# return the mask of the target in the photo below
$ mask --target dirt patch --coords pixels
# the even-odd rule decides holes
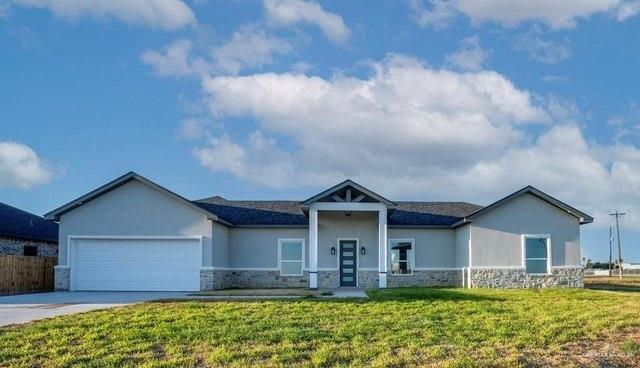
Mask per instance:
[[[162,360],[166,357],[166,353],[163,346],[159,345],[154,345],[152,348],[153,355],[154,359],[158,360]]]
[[[524,367],[533,367],[564,366],[585,368],[590,367],[607,368],[640,367],[640,327],[639,329],[628,330],[615,334],[604,336],[600,339],[596,340],[582,340],[566,344],[560,347],[559,351],[539,352],[533,352],[521,354],[519,360]]]
[[[640,277],[636,276],[628,276],[621,279],[616,276],[612,277],[596,277],[590,276],[584,278],[585,288],[598,290],[619,291],[640,292]]]

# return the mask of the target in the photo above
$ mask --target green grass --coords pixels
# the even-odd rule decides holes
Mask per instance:
[[[454,289],[390,289],[370,291],[371,300],[302,299],[289,300],[151,303],[55,318],[26,325],[0,329],[0,366],[93,366],[108,367],[131,366],[161,367],[204,366],[396,366],[495,367],[528,366],[529,362],[558,355],[565,342],[599,340],[621,329],[634,330],[640,327],[640,294],[606,293],[588,290],[476,290]],[[637,354],[637,341],[625,339],[618,351]]]
[[[305,288],[293,288],[287,289],[279,288],[263,289],[229,289],[210,291],[195,292],[188,295],[195,296],[228,296],[239,297],[246,296],[250,297],[257,296],[279,297],[286,296],[284,297],[295,296],[305,297],[322,296],[329,296],[334,293],[330,290],[312,290]]]
[[[634,356],[638,355],[639,352],[640,354],[640,345],[638,342],[631,340],[627,340],[623,342],[621,346],[621,350],[625,353],[629,355]]]

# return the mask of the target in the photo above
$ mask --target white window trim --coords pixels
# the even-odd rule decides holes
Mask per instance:
[[[302,276],[304,273],[306,264],[305,263],[305,238],[279,238],[278,241],[278,268],[280,272],[280,276]],[[301,261],[290,261],[286,260],[284,262],[281,258],[282,252],[282,246],[283,242],[300,242],[302,245],[301,249],[302,253],[302,257],[301,262],[302,262],[301,272],[296,274],[286,274],[282,272],[282,262],[297,263]]]
[[[551,257],[552,251],[551,234],[523,234],[522,237],[521,242],[522,262],[522,266],[527,274],[535,276],[538,275],[548,275],[552,273],[552,261]],[[547,259],[547,273],[527,273],[526,268],[526,238],[533,238],[538,239],[542,238],[546,239]],[[542,260],[542,258],[529,258],[532,260]]]
[[[389,238],[387,243],[388,249],[389,275],[396,277],[397,276],[412,276],[416,268],[415,259],[416,248],[415,243],[415,238]],[[394,274],[392,268],[393,266],[391,257],[391,247],[393,242],[410,242],[412,245],[412,250],[410,254],[411,272],[407,274]]]

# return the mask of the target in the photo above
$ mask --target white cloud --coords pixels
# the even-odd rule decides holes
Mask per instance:
[[[305,74],[310,71],[316,68],[312,64],[305,62],[296,62],[291,66],[291,70],[293,73],[300,74]]]
[[[10,5],[8,2],[4,1],[0,1],[0,19],[6,19],[9,17],[10,9]]]
[[[269,35],[261,28],[253,26],[246,26],[241,28],[233,34],[230,40],[223,44],[215,47],[206,47],[210,52],[210,58],[203,56],[198,56],[194,49],[193,42],[187,39],[179,39],[169,44],[159,51],[153,50],[145,50],[141,55],[141,61],[150,66],[158,76],[173,76],[180,77],[192,75],[198,75],[202,76],[216,73],[231,74],[236,74],[244,69],[254,69],[273,63],[274,55],[286,54],[292,50],[292,46],[282,39]]]
[[[176,76],[199,75],[205,74],[209,71],[210,67],[209,63],[201,58],[191,56],[192,46],[192,41],[185,39],[181,39],[173,42],[168,45],[160,52],[153,50],[145,50],[141,55],[141,61],[151,67],[155,73],[161,76]]]
[[[228,172],[242,179],[259,183],[265,185],[279,188],[292,186],[292,181],[302,184],[313,185],[315,180],[322,180],[327,178],[322,174],[307,170],[297,165],[298,163],[291,153],[279,147],[276,140],[267,138],[259,131],[255,131],[249,135],[247,142],[240,144],[232,141],[228,136],[212,137],[207,140],[206,145],[194,148],[192,153],[199,161],[201,165],[217,172]]]
[[[52,174],[49,169],[31,148],[21,143],[8,141],[0,141],[0,186],[7,187],[15,187],[23,189],[28,189],[35,185],[48,183],[51,180]]]
[[[543,32],[539,27],[534,26],[527,32],[519,35],[515,38],[514,49],[524,51],[528,53],[529,57],[533,60],[548,64],[556,64],[571,57],[572,51],[566,40],[562,43],[557,42],[542,38]]]
[[[334,13],[326,11],[318,4],[314,1],[298,0],[265,0],[264,4],[266,12],[267,19],[273,24],[284,26],[290,26],[299,23],[306,23],[313,24],[319,27],[330,40],[334,42],[344,42],[349,38],[350,31],[343,21],[342,17]]]
[[[539,21],[554,29],[567,28],[573,28],[579,18],[587,18],[594,14],[614,10],[619,4],[621,0],[588,0],[574,1],[540,0],[535,1],[523,0],[459,0],[456,7],[476,22],[491,21],[507,25],[515,25],[527,21]]]
[[[236,31],[228,42],[212,51],[213,56],[217,69],[227,73],[236,74],[242,69],[246,67],[253,68],[257,68],[273,62],[273,55],[279,54],[281,55],[289,52],[293,49],[290,44],[283,40],[267,34],[263,29],[253,26],[245,26]]]
[[[586,19],[593,15],[601,13],[617,13],[618,20],[622,21],[638,13],[640,7],[637,1],[609,0],[582,0],[578,1],[538,0],[534,1],[526,0],[431,0],[427,1],[413,0],[411,4],[411,11],[418,24],[424,27],[431,27],[440,28],[446,25],[459,13],[466,15],[474,22],[493,22],[506,26],[513,26],[524,22],[531,21],[543,23],[553,29],[573,28],[579,19]]]
[[[424,6],[425,0],[411,0],[410,4],[412,16],[417,23],[419,25],[424,28],[432,28],[441,29],[448,25],[451,19],[455,17],[458,12],[453,2],[446,0],[430,0],[426,1],[430,4],[430,9]]]
[[[25,7],[48,9],[57,17],[70,20],[74,20],[86,16],[101,18],[112,17],[124,22],[142,24],[156,28],[168,30],[175,30],[197,22],[195,15],[189,7],[182,0],[110,0],[106,1],[102,0],[9,0],[13,4]]]
[[[612,139],[616,142],[620,143],[640,141],[640,106],[635,103],[630,103],[627,111],[621,114],[615,115],[608,121],[608,125],[614,129]]]
[[[475,35],[464,39],[460,43],[460,48],[455,52],[446,56],[445,61],[449,64],[463,70],[476,71],[482,69],[483,64],[488,56],[488,52],[481,48],[479,36]]]
[[[324,157],[333,157],[337,160],[349,155],[355,155],[356,160],[365,160],[374,165],[384,165],[389,162],[405,162],[409,165],[463,165],[468,163],[476,153],[497,158],[501,153],[501,146],[519,139],[520,134],[513,128],[517,125],[547,120],[545,112],[532,105],[530,94],[517,89],[504,76],[491,72],[464,74],[427,68],[414,59],[393,56],[384,62],[376,65],[377,71],[370,79],[361,79],[338,76],[331,80],[297,74],[259,74],[243,77],[217,77],[203,81],[205,92],[211,96],[211,107],[215,116],[236,115],[250,115],[259,119],[264,132],[283,134],[293,138],[303,149],[303,154],[310,154],[307,158],[322,165],[334,165]],[[394,148],[387,152],[384,159],[377,158],[377,148],[381,139],[388,142]],[[487,146],[486,141],[493,141],[493,145]]]
[[[212,112],[219,118],[229,115],[247,115],[257,118],[264,133],[275,133],[291,138],[300,149],[298,158],[309,161],[313,170],[334,170],[384,168],[392,163],[403,162],[408,167],[463,167],[472,163],[476,155],[497,158],[503,153],[504,147],[520,140],[521,136],[515,127],[521,124],[543,122],[548,119],[547,114],[533,104],[529,93],[516,89],[510,81],[495,72],[460,74],[451,71],[430,69],[414,59],[393,55],[383,62],[374,65],[375,73],[367,79],[337,76],[329,80],[297,74],[258,74],[242,77],[218,77],[204,80],[205,93],[209,95]],[[379,156],[380,141],[388,142],[383,159]]]
[[[431,68],[414,59],[395,55],[373,65],[374,72],[368,79],[339,75],[329,79],[285,73],[281,74],[267,73],[236,77],[232,76],[209,78],[202,83],[215,119],[230,117],[248,117],[258,125],[247,140],[235,140],[227,136],[203,135],[202,142],[193,152],[202,165],[216,171],[227,172],[245,180],[276,188],[300,186],[326,187],[345,177],[353,178],[393,198],[464,200],[486,203],[528,184],[532,184],[600,218],[607,225],[606,212],[615,207],[640,214],[640,149],[630,144],[602,145],[587,141],[576,122],[580,117],[575,107],[552,98],[536,101],[529,92],[518,88],[503,75],[488,71],[459,73]],[[629,225],[640,229],[640,217],[629,216]],[[527,125],[543,123],[541,131],[528,129]]]
[[[209,128],[205,121],[199,119],[193,118],[188,118],[183,121],[180,128],[178,135],[183,138],[188,139],[211,138]]]
[[[640,12],[640,1],[628,1],[620,5],[618,9],[617,18],[618,21],[624,21],[630,18],[639,14]]]

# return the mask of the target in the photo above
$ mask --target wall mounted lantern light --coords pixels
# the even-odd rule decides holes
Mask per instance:
[[[363,245],[360,249],[360,253],[361,255],[365,255],[366,253],[366,249]]]
[[[336,247],[331,247],[330,251],[331,255],[335,255],[336,253]]]

